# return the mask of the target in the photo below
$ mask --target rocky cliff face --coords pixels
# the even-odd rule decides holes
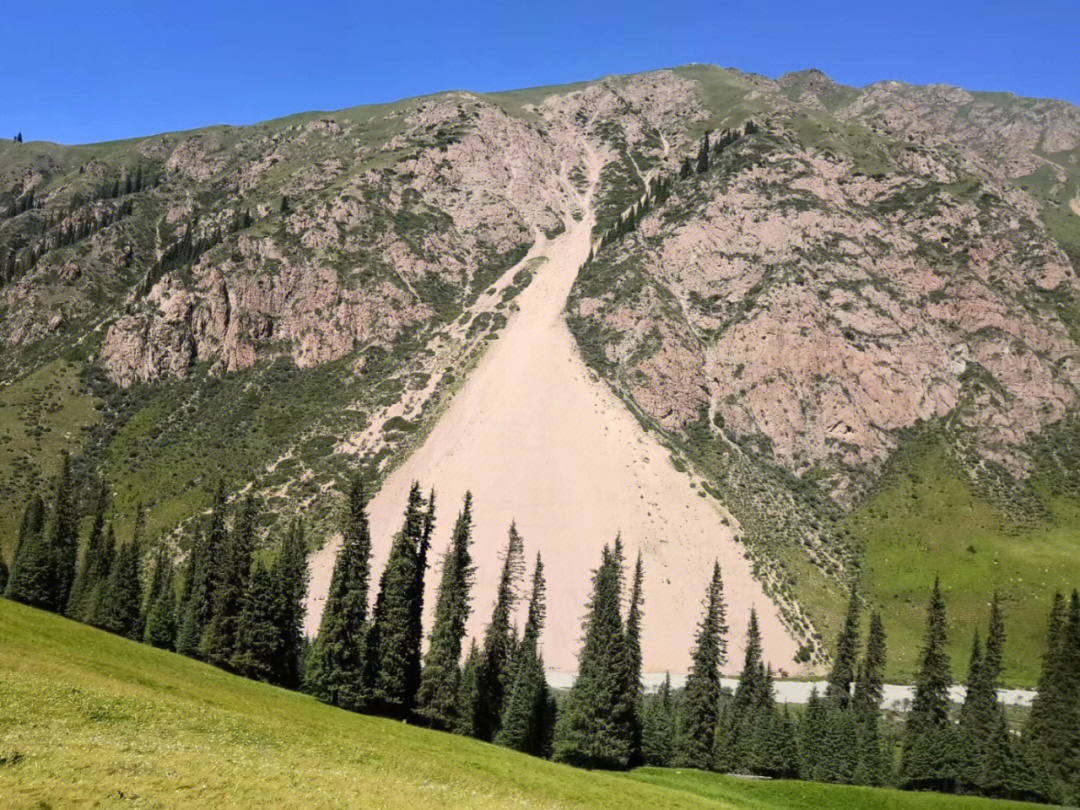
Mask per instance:
[[[1072,335],[1071,307],[1080,292],[1074,267],[1039,219],[1039,204],[1026,192],[988,180],[965,186],[962,171],[947,159],[901,147],[888,156],[889,169],[868,177],[853,159],[807,146],[780,125],[772,134],[754,136],[730,148],[707,173],[679,184],[670,200],[644,218],[636,232],[602,253],[579,281],[580,296],[571,312],[600,324],[611,337],[603,352],[636,401],[663,426],[679,430],[703,412],[735,436],[764,438],[773,458],[800,474],[819,464],[836,473],[838,489],[846,490],[851,473],[879,463],[895,448],[898,429],[951,414],[977,434],[985,454],[1022,475],[1025,460],[1014,448],[1076,405],[1079,357]]]

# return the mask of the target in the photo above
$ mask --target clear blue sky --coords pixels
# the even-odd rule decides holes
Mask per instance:
[[[884,79],[944,83],[1080,102],[1080,0],[1047,0],[1039,3],[951,1],[819,3],[670,0],[614,3],[564,2],[361,2],[194,0],[185,3],[27,0],[6,0],[0,13],[0,134],[68,143],[92,142],[219,123],[243,124],[312,109],[335,109],[449,89],[495,90],[565,82],[695,62],[715,63],[773,76],[816,66],[844,84],[861,85]]]

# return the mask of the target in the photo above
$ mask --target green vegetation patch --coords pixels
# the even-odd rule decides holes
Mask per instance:
[[[1080,547],[1074,527],[1080,524],[1080,505],[1069,497],[1047,495],[1049,519],[1033,526],[1011,519],[978,490],[941,441],[928,440],[898,454],[881,489],[864,501],[848,518],[851,529],[863,542],[863,586],[870,601],[881,608],[889,640],[889,678],[907,681],[912,677],[924,627],[926,602],[934,576],[940,576],[949,618],[949,644],[954,676],[959,682],[966,670],[974,627],[985,625],[990,595],[997,588],[1004,599],[1007,637],[1004,679],[1010,685],[1031,687],[1037,679],[1045,642],[1046,620],[1054,590],[1069,591],[1078,584],[1073,574]]]

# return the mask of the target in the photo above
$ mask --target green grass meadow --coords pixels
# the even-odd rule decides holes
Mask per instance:
[[[912,682],[923,638],[926,608],[934,577],[940,576],[949,622],[949,647],[956,681],[966,677],[973,632],[977,626],[985,638],[991,594],[998,589],[1003,597],[1007,635],[1004,679],[1007,685],[1032,687],[1038,680],[1044,648],[1048,613],[1055,589],[1067,593],[1080,584],[1075,575],[1077,554],[1080,549],[1075,526],[1080,525],[1080,507],[1066,498],[1045,497],[1050,513],[1046,519],[1028,527],[1011,520],[976,491],[938,444],[903,461],[884,487],[849,516],[864,546],[862,583],[869,601],[882,611],[888,639],[888,678],[895,682]]]

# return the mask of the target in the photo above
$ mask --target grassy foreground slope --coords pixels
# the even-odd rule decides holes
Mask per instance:
[[[718,806],[705,799],[634,782],[617,775],[593,774],[531,758],[464,738],[415,728],[394,721],[353,714],[321,704],[309,697],[240,678],[174,654],[164,652],[0,599],[0,808],[120,806],[230,808],[337,808],[504,807],[508,806],[625,808],[630,807],[697,808]]]
[[[645,769],[627,775],[580,771],[470,740],[331,708],[305,696],[236,677],[186,658],[131,642],[0,598],[0,808],[204,807],[209,808],[417,808],[421,807],[698,808],[961,808],[1017,806],[971,799],[777,782],[754,782],[689,771]]]
[[[752,780],[697,771],[656,768],[642,768],[628,774],[628,778],[649,784],[687,792],[713,800],[719,805],[729,804],[742,808],[800,810],[854,810],[864,808],[887,808],[891,810],[1008,810],[1039,807],[1035,805],[965,796],[949,796],[932,793],[914,793],[902,791],[785,780]]]

